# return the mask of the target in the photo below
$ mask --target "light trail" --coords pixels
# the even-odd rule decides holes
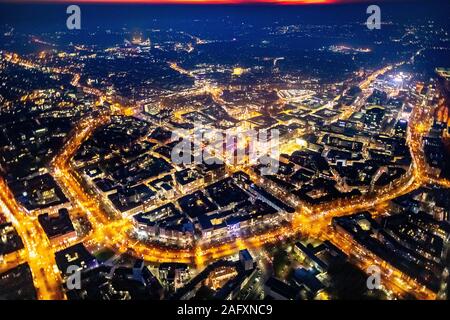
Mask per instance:
[[[24,208],[16,202],[15,198],[2,177],[0,177],[0,207],[7,218],[11,221],[21,238],[24,244],[24,254],[29,265],[33,276],[33,280],[37,293],[38,299],[49,300],[55,300],[66,299],[62,288],[62,281],[54,257],[54,251],[44,231],[41,227],[37,219],[30,217]]]

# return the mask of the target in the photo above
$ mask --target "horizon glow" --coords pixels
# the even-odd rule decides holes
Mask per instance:
[[[83,4],[90,3],[97,4],[95,3],[116,4],[203,4],[207,5],[222,4],[240,5],[238,4],[262,4],[285,5],[329,5],[334,4],[357,3],[367,2],[370,0],[78,0],[74,1],[68,0],[0,0],[0,3],[54,3],[52,4],[60,3]]]

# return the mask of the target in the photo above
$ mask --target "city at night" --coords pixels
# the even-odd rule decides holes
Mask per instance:
[[[286,307],[293,311],[314,301],[314,309],[328,304],[322,300],[385,301],[389,300],[449,300],[450,232],[450,9],[449,1],[234,0],[32,1],[0,1],[0,300],[82,300],[99,301],[136,300],[175,319],[229,318],[251,316],[267,320]]]

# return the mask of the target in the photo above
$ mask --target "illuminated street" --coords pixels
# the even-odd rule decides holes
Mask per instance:
[[[360,24],[366,7],[356,3],[349,7],[323,5],[324,14],[314,11],[315,6],[276,6],[240,15],[224,6],[224,12],[190,6],[178,17],[158,5],[151,13],[146,5],[137,5],[129,14],[144,15],[142,25],[122,17],[117,7],[105,5],[105,14],[115,14],[111,26],[86,24],[81,30],[34,29],[33,20],[19,29],[12,16],[0,29],[0,245],[0,299],[5,300],[342,300],[448,299],[450,236],[450,71],[445,63],[448,54],[448,34],[439,8],[424,22],[419,3],[416,22],[405,21],[398,9],[392,8],[392,20],[381,23],[381,30]],[[380,284],[372,288],[368,282],[378,275]]]

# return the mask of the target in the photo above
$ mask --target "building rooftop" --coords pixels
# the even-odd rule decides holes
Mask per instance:
[[[42,214],[38,216],[39,222],[47,235],[50,239],[70,233],[75,231],[74,227],[70,218],[69,213],[67,209],[60,209],[57,215],[50,215],[47,213]]]

